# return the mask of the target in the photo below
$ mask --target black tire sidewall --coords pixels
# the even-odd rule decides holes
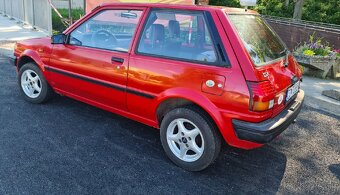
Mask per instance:
[[[32,103],[36,103],[36,104],[45,102],[50,96],[49,86],[44,76],[39,67],[37,67],[37,65],[33,63],[28,63],[26,64],[25,64],[20,68],[18,76],[18,82],[20,89],[21,92],[25,100]],[[34,98],[32,98],[26,95],[22,88],[21,83],[21,78],[24,71],[26,71],[27,70],[31,70],[38,74],[39,77],[41,82],[42,89],[38,97]]]
[[[160,136],[163,148],[168,156],[177,166],[181,167],[186,170],[191,171],[200,171],[204,169],[214,162],[220,149],[220,141],[218,136],[213,128],[209,123],[206,118],[193,110],[188,108],[177,108],[167,113],[163,120],[161,124],[160,132]],[[204,140],[204,150],[202,156],[197,160],[193,162],[187,162],[183,161],[173,154],[167,142],[167,129],[170,123],[174,120],[179,118],[183,118],[189,120],[195,124],[200,130]]]

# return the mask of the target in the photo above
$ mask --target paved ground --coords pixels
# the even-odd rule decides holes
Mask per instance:
[[[41,31],[32,29],[32,27],[28,25],[24,25],[16,20],[12,20],[5,16],[0,14],[0,54],[7,56],[13,55],[13,50],[15,42],[18,41],[27,39],[40,37],[44,37],[48,35],[46,32]]]
[[[156,194],[276,194],[340,194],[340,126],[339,117],[321,112],[308,107],[304,107],[296,124],[291,126],[276,140],[262,148],[251,151],[246,151],[225,147],[216,163],[203,172],[195,173],[186,172],[172,164],[165,155],[161,147],[158,130],[64,97],[58,97],[43,105],[33,105],[25,102],[20,95],[16,81],[15,68],[8,65],[4,59],[0,60],[0,194],[113,194],[147,193]]]
[[[305,102],[307,105],[317,109],[320,109],[329,112],[338,116],[340,116],[340,102],[334,99],[322,95],[322,91],[327,90],[336,90],[340,91],[340,81],[338,80],[329,80],[316,78],[312,77],[304,76],[303,78],[303,82],[301,83],[301,87],[306,93],[306,97]]]
[[[0,28],[1,34],[0,41],[17,41],[22,40],[39,37],[44,37],[49,35],[45,32],[39,30],[35,30],[31,27],[33,26],[25,25],[24,25],[16,20],[14,20],[4,16],[5,15],[0,14]]]

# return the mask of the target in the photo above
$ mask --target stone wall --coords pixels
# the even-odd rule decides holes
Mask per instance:
[[[332,46],[335,48],[339,49],[340,47],[340,32],[323,30],[324,29],[317,29],[302,25],[301,26],[285,24],[268,21],[268,22],[287,45],[290,50],[292,50],[301,43],[301,44],[308,41],[309,40],[309,36],[313,34],[314,32],[316,37],[322,37],[324,41],[325,41],[329,42],[330,46]]]

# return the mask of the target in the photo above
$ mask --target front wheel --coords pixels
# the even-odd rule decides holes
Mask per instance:
[[[219,153],[221,145],[221,140],[219,135],[214,128],[209,118],[197,110],[188,108],[177,108],[166,114],[161,124],[161,131],[160,133],[162,145],[169,158],[178,166],[189,171],[200,171],[204,169],[214,162]]]
[[[18,80],[21,91],[26,101],[28,101],[32,103],[42,103],[46,101],[52,97],[53,91],[51,87],[50,87],[40,69],[33,63],[27,63],[20,68],[18,76]]]

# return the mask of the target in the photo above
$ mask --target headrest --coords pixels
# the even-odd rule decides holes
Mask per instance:
[[[165,35],[164,26],[160,24],[152,24],[151,27],[151,40],[154,42],[163,42],[165,37]]]
[[[180,36],[180,26],[178,21],[174,20],[169,20],[168,24],[170,37],[175,38],[181,37]]]

